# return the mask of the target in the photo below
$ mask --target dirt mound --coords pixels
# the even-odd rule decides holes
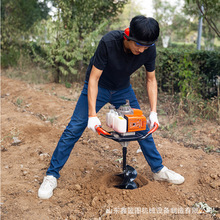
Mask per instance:
[[[2,117],[2,139],[1,143],[2,173],[1,209],[2,219],[108,219],[213,219],[211,214],[198,215],[198,209],[192,207],[195,202],[205,202],[211,207],[218,208],[220,204],[220,172],[219,153],[207,154],[201,149],[186,148],[181,144],[162,137],[159,129],[154,135],[155,142],[166,166],[182,174],[186,180],[184,184],[178,186],[163,182],[157,182],[152,179],[152,174],[149,167],[142,154],[137,152],[138,146],[137,142],[131,142],[128,147],[128,164],[134,167],[138,173],[136,181],[140,188],[133,190],[123,190],[113,187],[119,181],[115,174],[121,171],[121,160],[122,154],[120,145],[112,140],[108,140],[87,129],[75,146],[69,159],[61,172],[61,177],[58,181],[58,186],[54,192],[54,196],[48,200],[40,200],[36,195],[49,164],[51,156],[62,133],[69,121],[75,106],[81,87],[80,85],[76,85],[70,89],[55,84],[35,85],[27,84],[23,82],[2,77],[2,91],[1,95]],[[107,106],[99,114],[101,120],[104,124]]]

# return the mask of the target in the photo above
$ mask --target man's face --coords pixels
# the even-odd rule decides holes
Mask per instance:
[[[128,45],[130,50],[134,55],[138,55],[142,53],[150,47],[148,46],[143,46],[138,44],[134,41],[128,41]]]

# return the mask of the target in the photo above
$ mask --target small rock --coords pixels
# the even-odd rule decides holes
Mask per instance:
[[[78,184],[76,184],[75,187],[76,190],[79,191],[81,190],[81,186]]]
[[[2,153],[3,152],[7,151],[7,147],[6,149],[2,144],[1,149]]]
[[[112,200],[110,199],[109,199],[105,202],[109,205],[112,204]]]
[[[218,178],[217,174],[210,174],[210,177],[213,179],[217,179]]]
[[[76,220],[77,219],[76,216],[75,217],[72,213],[69,217],[70,220]]]
[[[38,156],[40,156],[40,160],[43,161],[44,159],[49,157],[49,154],[47,153],[42,153]]]
[[[210,186],[215,189],[219,188],[220,186],[220,180],[216,181],[215,181],[211,183],[210,182]]]
[[[97,203],[99,200],[99,199],[96,195],[92,200],[91,204],[94,208],[95,207]]]
[[[82,143],[84,145],[88,145],[88,142],[85,140],[83,140]]]
[[[132,158],[131,161],[133,162],[137,162],[136,158]]]
[[[142,152],[141,148],[137,148],[139,149],[135,152],[137,153],[141,153]]]
[[[182,163],[181,165],[180,163],[180,167],[183,167]]]
[[[189,200],[187,200],[186,203],[189,207],[192,207],[194,204],[194,202]]]
[[[21,142],[22,141],[17,138],[19,137],[13,137],[13,141],[12,145],[19,145]]]
[[[26,176],[28,173],[28,171],[23,171],[23,175]]]
[[[194,201],[194,196],[190,196],[188,199],[191,201]]]
[[[220,199],[219,201],[216,197],[214,200],[218,203],[220,203]]]
[[[8,169],[10,167],[7,165],[6,164],[5,169]]]

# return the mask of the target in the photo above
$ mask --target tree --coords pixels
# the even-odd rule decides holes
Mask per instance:
[[[171,27],[172,33],[172,40],[176,42],[185,42],[187,35],[192,31],[196,31],[197,29],[197,24],[194,20],[190,20],[185,14],[181,13],[174,15],[173,20]]]
[[[1,11],[1,19],[3,23],[5,22],[12,27],[24,32],[29,30],[32,25],[36,22],[42,19],[46,19],[48,15],[49,9],[47,6],[46,1],[42,2],[40,2],[37,0],[27,0],[29,1],[23,0],[2,0]]]
[[[220,23],[219,25],[220,15],[220,4],[219,0],[186,0],[186,2],[188,5],[188,12],[195,15],[198,15],[198,9],[207,23],[209,27],[213,30],[218,37],[220,37],[220,33],[219,29]],[[194,7],[190,7],[192,3],[196,4],[197,8],[196,12]],[[204,8],[204,10],[202,10],[202,5]]]
[[[116,0],[112,1],[106,0],[53,0],[53,4],[57,9],[57,13],[54,18],[52,32],[54,38],[49,45],[45,44],[43,49],[47,55],[40,60],[45,63],[45,64],[54,68],[55,82],[59,82],[62,76],[68,76],[72,74],[79,74],[78,70],[82,69],[83,65],[88,63],[90,58],[94,52],[95,49],[100,38],[100,34],[104,33],[109,22],[115,19],[122,10],[127,1],[125,0]]]
[[[124,7],[122,13],[118,14],[118,17],[117,21],[112,22],[110,26],[110,29],[113,30],[123,30],[128,27],[131,20],[134,16],[142,14],[141,13],[141,5],[140,5],[134,0],[128,0],[128,2]]]
[[[165,42],[166,40],[170,38],[172,31],[171,25],[172,25],[176,7],[171,5],[169,2],[160,0],[155,0],[154,2],[153,0],[154,15],[155,19],[159,22],[160,26],[160,36],[161,36],[164,47],[166,47],[167,46]]]
[[[46,19],[48,15],[49,9],[46,1],[40,2],[37,0],[2,0],[1,11],[1,38],[2,60],[5,61],[9,60],[16,59],[16,55],[17,53],[19,58],[19,52],[22,42],[28,34],[27,34],[31,27],[41,20]]]
[[[2,34],[1,36],[3,41],[6,40],[6,41],[11,40],[11,41],[15,40],[17,41],[19,37],[20,36],[25,35],[31,27],[39,21],[43,19],[46,19],[48,15],[49,9],[47,6],[46,1],[42,2],[40,2],[37,0],[2,0],[1,13],[1,26]]]

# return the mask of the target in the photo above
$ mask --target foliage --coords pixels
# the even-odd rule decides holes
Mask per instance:
[[[203,98],[196,96],[187,96],[180,99],[179,104],[177,109],[179,110],[183,110],[188,116],[195,119],[198,117],[200,117],[209,120],[214,120],[212,119],[218,120],[215,122],[220,122],[219,119],[219,101],[220,97],[213,97],[209,99],[204,100]]]
[[[46,1],[42,2],[40,2],[36,0],[2,0],[1,11],[1,19],[4,26],[5,28],[7,24],[8,28],[17,32],[17,30],[25,32],[29,30],[33,25],[33,24],[42,19],[46,19],[47,15],[48,15],[49,9],[47,6]]]
[[[37,0],[28,0],[30,1],[22,0],[3,0],[1,7],[1,52],[2,66],[4,67],[13,66],[17,65],[18,60],[22,53],[22,49],[24,41],[28,39],[28,32],[32,26],[41,20],[46,18],[50,9],[47,6],[46,2],[40,2]],[[24,51],[25,53],[28,51]]]
[[[121,13],[117,16],[117,20],[111,23],[110,28],[112,30],[123,30],[128,27],[131,20],[134,16],[141,14],[141,6],[137,1],[133,0],[129,0],[126,2],[128,2],[124,7],[122,13]]]
[[[36,60],[48,66],[52,66],[54,70],[55,82],[59,82],[62,76],[67,76],[76,74],[79,75],[79,71],[84,67],[84,64],[88,64],[89,60],[93,54],[101,35],[106,31],[107,26],[112,19],[121,11],[127,0],[119,1],[93,0],[81,1],[77,0],[67,1],[62,1],[54,0],[53,3],[59,9],[55,20],[51,21],[52,25],[47,30],[53,37],[49,44],[44,44],[43,49],[46,53],[46,57],[41,57],[33,47],[33,52],[36,57]]]
[[[195,24],[195,21],[188,17],[184,14],[177,13],[173,15],[173,21],[171,26],[172,36],[172,43],[173,41],[180,42],[185,42],[186,40],[187,35],[188,35],[193,31],[197,31],[197,27],[198,27],[197,21]]]
[[[181,61],[178,65],[179,73],[178,81],[179,80],[178,84],[181,94],[182,97],[186,97],[189,94],[194,94],[194,91],[199,89],[201,85],[200,86],[200,81],[198,80],[198,76],[192,71],[192,67],[193,65],[191,60],[190,59],[189,53],[185,53],[182,59],[182,63]]]
[[[158,49],[156,68],[156,75],[158,84],[159,96],[159,103],[164,103],[167,107],[165,110],[159,109],[161,115],[164,110],[168,115],[182,114],[194,120],[195,118],[200,117],[207,119],[216,120],[220,120],[220,81],[219,83],[220,77],[220,51],[202,51],[182,49],[172,49],[168,48],[166,49]],[[132,85],[138,98],[144,101],[147,101],[145,72],[145,68],[141,68],[134,74],[133,74],[131,79]]]
[[[153,1],[154,12],[154,16],[157,21],[158,21],[160,25],[161,33],[162,36],[166,35],[170,35],[171,33],[171,29],[170,27],[173,21],[173,16],[175,11],[175,7],[171,6],[171,5],[169,2],[160,0],[157,0]]]
[[[154,2],[153,0],[154,15],[155,19],[159,22],[160,26],[160,36],[164,47],[168,47],[166,41],[173,42],[173,41],[178,42],[185,42],[186,40],[186,36],[192,31],[198,30],[197,29],[197,24],[195,24],[193,20],[190,19],[190,17],[185,15],[183,10],[181,9],[180,11],[179,5],[175,4],[175,5],[171,4],[169,1],[155,0]],[[160,40],[158,45],[162,45],[161,44]]]
[[[198,11],[199,11],[201,15],[205,20],[210,28],[214,31],[217,36],[220,37],[220,25],[219,21],[220,9],[220,4],[219,0],[186,0],[187,4],[186,6],[188,13],[189,14],[198,15]],[[193,5],[194,4],[198,7],[192,7]],[[202,5],[204,8],[204,10],[202,10]]]
[[[172,49],[160,49],[158,51],[156,72],[160,91],[166,92],[170,94],[181,93],[181,97],[185,97],[190,94],[192,95],[195,94],[200,95],[204,98],[209,98],[217,95],[217,89],[219,85],[217,81],[217,77],[220,73],[219,74],[220,64],[220,52],[216,51],[198,51],[194,50],[192,51],[188,50]]]

